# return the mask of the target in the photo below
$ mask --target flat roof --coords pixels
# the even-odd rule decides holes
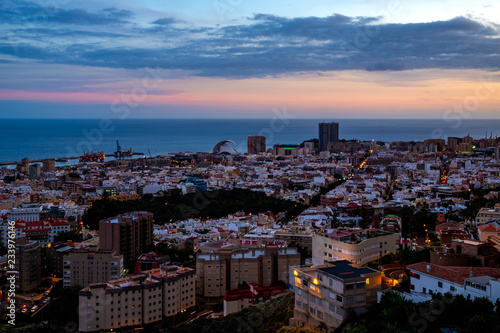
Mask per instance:
[[[375,273],[379,271],[369,268],[359,268],[352,266],[351,262],[345,260],[341,260],[343,261],[328,262],[334,265],[330,267],[319,268],[319,270],[326,273],[337,277],[344,280],[354,278],[358,278],[365,274]]]

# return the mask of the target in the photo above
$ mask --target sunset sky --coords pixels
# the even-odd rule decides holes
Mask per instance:
[[[66,0],[25,1],[3,0],[0,4],[0,118],[84,118],[119,117],[125,109],[131,118],[271,118],[275,109],[284,109],[300,118],[436,118],[459,116],[467,118],[500,118],[500,4],[492,1],[368,0],[337,1],[225,0],[70,1]]]

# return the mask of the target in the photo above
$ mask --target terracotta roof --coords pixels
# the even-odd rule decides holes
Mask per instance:
[[[490,276],[496,278],[500,278],[500,268],[472,267],[444,266],[436,265],[425,262],[418,263],[407,266],[407,269],[416,271],[452,282],[460,284],[463,284],[465,279],[470,277],[472,272],[474,277],[483,276]],[[430,272],[427,272],[427,265],[430,265]]]
[[[482,231],[491,232],[495,232],[500,231],[500,228],[497,227],[491,224],[486,224],[488,225],[479,226],[478,229]]]

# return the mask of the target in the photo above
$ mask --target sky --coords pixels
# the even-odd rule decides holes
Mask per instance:
[[[195,0],[97,1],[47,0],[43,1],[1,0],[0,8],[0,118],[147,118],[270,118],[279,110],[285,110],[296,118],[340,119],[345,118],[500,119],[500,3],[496,1],[332,0],[301,1],[283,0]]]

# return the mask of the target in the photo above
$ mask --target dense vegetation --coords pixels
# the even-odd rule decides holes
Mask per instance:
[[[277,332],[282,327],[288,325],[289,319],[293,316],[294,300],[294,292],[289,292],[286,294],[266,302],[259,306],[251,307],[218,319],[209,319],[201,318],[189,323],[180,326],[176,328],[169,328],[169,332],[184,333],[190,332],[205,333],[210,333],[215,332],[219,333],[242,332],[252,332],[273,333]]]
[[[343,177],[339,175],[336,175],[337,180],[334,182],[327,185],[326,187],[321,187],[320,192],[311,199],[310,204],[312,206],[319,205],[320,203],[321,196],[326,194],[331,190],[335,189],[338,186],[342,184],[345,180],[337,177]]]
[[[161,224],[188,218],[220,218],[239,211],[255,214],[261,212],[271,211],[276,214],[280,212],[286,212],[286,219],[291,219],[299,214],[307,207],[296,202],[269,197],[264,192],[257,192],[245,189],[236,189],[232,190],[226,190],[199,192],[183,195],[178,191],[167,196],[155,197],[149,194],[143,195],[141,199],[121,202],[105,199],[96,201],[83,217],[84,224],[92,229],[98,229],[98,224],[100,220],[131,211],[148,211],[154,214],[155,223]]]
[[[450,332],[500,332],[499,301],[496,308],[487,298],[477,298],[473,300],[467,299],[462,296],[453,296],[449,294],[441,295],[434,295],[432,301],[417,304],[393,293],[385,293],[380,303],[372,304],[364,315],[360,316],[350,313],[344,327],[351,327],[347,332],[352,333],[391,332],[443,332],[445,328]]]

